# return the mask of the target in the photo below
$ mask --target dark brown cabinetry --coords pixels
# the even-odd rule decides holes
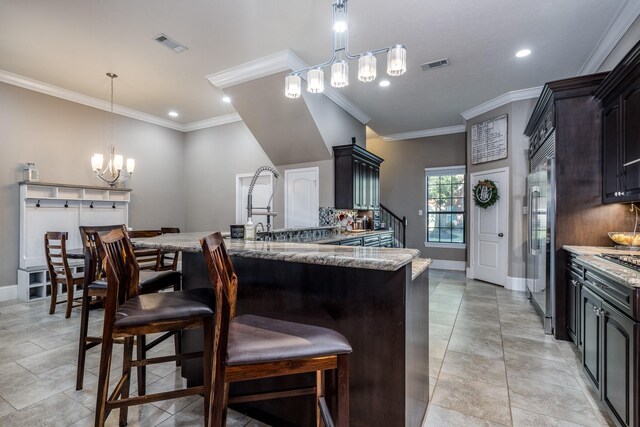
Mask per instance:
[[[333,147],[335,163],[335,207],[339,209],[347,209],[368,210],[380,208],[380,164],[384,160],[355,144],[346,145]]]
[[[571,340],[580,348],[582,348],[581,333],[581,303],[580,299],[584,278],[584,270],[581,264],[576,261],[574,256],[570,254],[568,268],[567,316],[567,332]]]
[[[614,69],[595,91],[594,96],[602,101],[603,137],[603,189],[602,198],[604,203],[627,202],[640,201],[640,46],[639,42]]]
[[[601,399],[618,425],[639,427],[640,423],[638,416],[638,400],[640,396],[638,389],[638,353],[636,348],[640,343],[638,321],[638,307],[635,288],[619,283],[597,270],[580,263],[571,255],[568,267],[570,280],[580,291],[573,308],[568,307],[568,328],[575,324],[579,335],[574,340],[582,352],[582,363],[584,372],[596,388]]]

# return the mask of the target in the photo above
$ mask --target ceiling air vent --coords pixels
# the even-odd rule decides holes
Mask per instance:
[[[158,36],[154,37],[154,40],[165,46],[178,53],[188,50],[188,47],[185,46],[163,34],[159,34]]]
[[[421,67],[423,71],[427,71],[433,69],[440,68],[449,65],[449,58],[445,58],[440,60],[434,61],[427,63],[421,64]]]

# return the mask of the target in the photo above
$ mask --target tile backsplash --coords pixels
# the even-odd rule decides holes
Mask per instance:
[[[351,215],[354,219],[358,214],[358,210],[353,210],[337,209],[333,207],[319,207],[319,226],[333,226],[338,225],[338,220],[337,218],[340,213],[347,215]]]

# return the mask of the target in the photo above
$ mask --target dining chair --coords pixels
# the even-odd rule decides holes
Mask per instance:
[[[68,239],[68,232],[45,232],[44,239],[45,254],[50,280],[50,307],[49,314],[54,314],[57,304],[64,303],[65,301],[57,301],[58,285],[63,285],[66,291],[66,307],[65,318],[69,318],[72,311],[76,286],[82,285],[84,281],[84,273],[72,273],[68,263],[66,248],[66,243]]]
[[[96,233],[96,245],[102,258],[107,281],[104,321],[95,416],[95,426],[103,427],[111,410],[120,408],[119,424],[126,425],[129,406],[195,395],[204,395],[205,426],[211,425],[208,415],[210,411],[213,353],[215,295],[211,288],[204,288],[172,292],[141,294],[139,284],[139,269],[131,244],[124,231],[116,229],[105,233]],[[152,394],[138,393],[138,397],[130,397],[131,368],[197,357],[203,357],[204,385],[184,388]],[[163,333],[196,328],[203,330],[204,351],[198,352],[132,360],[134,338],[148,334]],[[114,342],[121,338],[124,342],[123,374],[109,396],[109,381]]]
[[[250,314],[236,315],[238,278],[219,231],[200,240],[212,286],[215,291],[215,336],[213,344],[212,404],[209,417],[215,427],[224,427],[228,403],[252,401],[314,394],[316,401],[316,425],[334,426],[333,421],[325,400],[325,371],[334,370],[337,375],[337,427],[349,426],[349,354],[353,351],[346,338],[339,333],[330,329]],[[315,387],[303,389],[259,393],[228,398],[229,383],[288,375],[315,372],[316,382]]]
[[[99,255],[96,240],[97,233],[118,230],[127,235],[125,226],[121,225],[93,226],[79,226],[85,253],[85,277],[83,290],[77,365],[76,390],[83,389],[84,370],[87,351],[103,342],[101,336],[88,336],[88,330],[90,307],[94,298],[106,298],[107,284],[102,266],[102,260]],[[172,271],[157,272],[145,270],[139,272],[139,290],[141,294],[153,293],[168,289],[179,291],[181,287],[181,273]],[[180,339],[179,332],[169,332],[146,344],[146,337],[141,337],[136,342],[138,357],[144,358],[147,352],[173,335],[176,354],[180,353]],[[143,366],[138,368],[138,389],[144,393],[146,388],[146,370]]]
[[[177,271],[178,264],[180,251],[176,251],[174,252],[161,252],[161,256],[158,270],[162,271],[167,270]],[[180,233],[180,229],[177,227],[161,227],[160,231],[163,234],[176,234]]]

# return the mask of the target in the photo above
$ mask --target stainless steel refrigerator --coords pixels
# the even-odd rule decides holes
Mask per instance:
[[[526,265],[528,296],[543,322],[544,329],[547,334],[553,334],[555,327],[555,240],[555,160],[552,156],[541,160],[532,173],[527,176],[528,216],[527,260]]]

